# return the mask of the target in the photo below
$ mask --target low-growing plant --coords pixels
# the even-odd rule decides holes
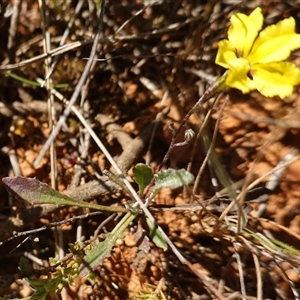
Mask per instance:
[[[250,15],[235,13],[230,17],[231,25],[228,31],[228,38],[220,41],[215,63],[227,69],[203,94],[199,100],[185,116],[178,128],[171,127],[172,139],[168,150],[159,167],[153,170],[145,164],[137,164],[133,169],[133,178],[139,190],[135,190],[99,139],[98,144],[114,169],[114,173],[107,171],[103,173],[111,180],[118,184],[129,200],[124,205],[106,206],[76,200],[55,190],[35,178],[25,178],[20,176],[3,178],[4,185],[12,195],[22,201],[27,201],[33,205],[48,204],[79,207],[102,212],[124,214],[122,218],[111,232],[105,234],[102,240],[94,240],[69,244],[69,252],[64,259],[55,258],[49,259],[50,268],[40,271],[34,270],[28,261],[22,257],[19,267],[21,276],[25,277],[34,291],[32,295],[25,299],[46,299],[59,293],[65,285],[72,285],[79,275],[93,281],[95,271],[105,259],[110,257],[117,241],[123,239],[124,232],[135,219],[142,218],[147,225],[143,228],[155,246],[164,250],[171,250],[180,262],[189,268],[198,278],[209,292],[219,299],[226,299],[218,290],[178,249],[157,222],[154,216],[155,207],[151,206],[156,196],[163,188],[176,189],[183,188],[190,199],[197,198],[190,188],[194,181],[194,174],[184,169],[164,168],[175,148],[185,146],[193,140],[194,134],[190,129],[185,132],[184,141],[177,140],[191,115],[195,113],[209,100],[230,88],[238,89],[244,93],[256,90],[266,97],[278,96],[282,99],[292,94],[294,86],[300,84],[300,70],[292,63],[286,61],[293,50],[300,48],[300,35],[295,32],[295,20],[291,17],[262,29],[264,19],[260,8],[256,8]],[[253,258],[257,279],[257,298],[262,300],[262,279],[259,260],[260,256],[272,257],[278,266],[285,259],[295,270],[299,262],[300,251],[278,240],[263,235],[249,226],[249,211],[244,206],[244,193],[238,194],[229,181],[229,177],[215,152],[210,138],[202,127],[202,133],[208,147],[212,145],[210,159],[217,177],[227,191],[228,199],[221,199],[219,207],[213,206],[216,199],[204,204],[200,202],[195,211],[204,212],[203,225],[208,218],[212,221],[209,229],[202,228],[204,234],[233,244],[235,259],[239,262],[241,293],[246,300],[245,284],[239,254],[240,248],[247,249]],[[162,289],[156,292],[156,287],[148,285],[149,290],[142,290],[131,293],[131,299],[166,299]],[[295,298],[299,297],[298,291],[288,278]],[[192,206],[172,208],[189,210]],[[23,233],[23,235],[33,234],[32,230]],[[17,233],[7,240],[21,235]],[[59,222],[46,227],[48,228],[53,225],[58,226]],[[259,220],[263,222],[272,222],[267,220]]]

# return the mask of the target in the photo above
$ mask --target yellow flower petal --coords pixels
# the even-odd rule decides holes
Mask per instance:
[[[248,57],[247,57],[252,64],[257,63],[265,63],[276,62],[286,60],[290,56],[290,52],[300,47],[300,34],[295,34],[295,20],[291,17],[278,22],[276,25],[269,26],[260,33],[252,48],[251,52]]]
[[[223,40],[218,43],[219,48],[218,51],[216,58],[216,63],[221,66],[227,69],[233,69],[244,70],[246,74],[250,69],[249,61],[243,58],[237,58],[235,49],[228,40]]]
[[[230,70],[226,79],[226,82],[225,82],[227,86],[238,89],[244,93],[245,94],[255,89],[255,83],[247,76],[247,72],[245,72],[241,70],[239,72],[235,70]]]
[[[239,51],[238,56],[246,57],[249,53],[256,38],[263,25],[263,16],[260,8],[258,6],[249,16],[241,13],[234,14],[230,19],[231,25],[228,31],[228,39],[233,46]]]
[[[280,63],[275,63],[256,65],[252,68],[253,76],[253,80],[258,91],[265,96],[269,97],[278,96],[282,99],[292,94],[294,86],[300,83],[300,71],[294,64],[286,62],[282,62]]]
[[[230,58],[231,56],[230,60],[233,59],[237,59],[235,52],[236,51],[234,47],[232,46],[228,40],[223,40],[218,43],[218,50],[215,62],[219,65],[223,67],[228,69],[230,67],[227,60],[229,56]]]

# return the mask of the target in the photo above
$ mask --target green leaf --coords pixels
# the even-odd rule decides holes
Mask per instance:
[[[41,84],[35,81],[30,80],[26,78],[20,76],[16,74],[9,71],[10,72],[5,72],[6,75],[17,80],[18,81],[23,82],[21,83],[27,84],[32,86],[41,87]],[[57,84],[53,85],[53,88],[58,89],[70,87],[70,84],[68,83],[59,83],[61,84]]]
[[[32,204],[51,204],[60,205],[67,206],[65,205],[84,207],[99,210],[115,212],[128,212],[127,208],[121,207],[109,207],[75,200],[53,189],[46,184],[41,182],[35,178],[26,178],[19,176],[14,177],[4,177],[2,180],[8,192],[18,199],[22,201],[26,201]]]
[[[165,252],[168,248],[167,243],[161,234],[157,229],[155,225],[147,218],[146,217],[146,221],[149,228],[149,234],[153,242],[157,247],[162,248]]]
[[[155,181],[155,192],[156,192],[163,188],[168,188],[175,189],[184,186],[189,185],[194,179],[194,175],[189,172],[183,169],[179,170],[170,169],[159,172],[159,173],[154,175]]]
[[[91,250],[88,250],[86,255],[83,259],[83,264],[80,271],[80,275],[83,277],[87,275],[91,272],[95,270],[99,265],[102,265],[103,260],[106,258],[110,257],[112,249],[115,244],[116,240],[120,238],[120,239],[123,238],[123,232],[118,232],[118,234],[113,234],[111,233],[106,235],[106,239],[102,242],[99,242],[95,244]]]
[[[151,168],[148,166],[144,164],[140,163],[141,164],[137,164],[133,169],[133,176],[136,183],[138,184],[139,188],[140,194],[143,194],[143,192],[146,186],[148,186],[153,178],[153,174]]]
[[[85,257],[83,259],[83,264],[80,271],[80,275],[83,277],[87,275],[91,272],[95,270],[98,266],[102,264],[103,260],[111,255],[111,251],[117,240],[123,238],[123,234],[128,225],[132,222],[136,215],[131,215],[133,214],[127,213],[117,226],[112,233],[106,235],[105,241],[95,244],[91,250],[87,250]]]
[[[26,84],[33,86],[41,87],[41,83],[40,85],[39,83],[28,79],[20,76],[14,73],[10,72],[5,72],[6,75],[19,81]]]
[[[19,270],[23,272],[28,273],[33,271],[33,269],[31,265],[28,260],[24,257],[21,257],[20,259],[19,266]]]

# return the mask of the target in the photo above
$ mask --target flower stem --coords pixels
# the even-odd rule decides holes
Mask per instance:
[[[160,170],[165,163],[166,163],[170,156],[171,152],[173,149],[175,145],[175,143],[183,127],[187,122],[191,115],[197,110],[205,103],[214,96],[222,91],[226,88],[225,81],[225,80],[227,76],[227,72],[225,72],[222,76],[217,79],[215,83],[210,86],[204,93],[196,103],[189,111],[184,118],[178,128],[173,135],[172,139],[167,152],[164,157],[161,164],[159,165],[158,170]]]

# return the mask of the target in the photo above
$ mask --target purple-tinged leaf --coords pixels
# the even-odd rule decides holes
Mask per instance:
[[[135,233],[134,232],[134,236],[138,249],[143,251],[143,252],[147,253],[151,250],[150,245],[149,239],[146,234],[141,224],[139,222],[137,228],[137,229]]]
[[[67,206],[65,205],[85,207],[93,209],[100,210],[116,212],[128,212],[127,208],[121,207],[109,207],[75,200],[53,189],[46,184],[41,182],[35,178],[26,178],[19,176],[14,177],[4,177],[2,180],[8,192],[18,199],[22,201],[26,201],[32,204],[51,204],[60,205]]]
[[[14,177],[6,177],[2,179],[5,186],[8,191],[19,200],[27,201],[32,204],[39,204],[43,203],[61,205],[76,205],[77,201],[74,200],[67,196],[62,194],[48,186],[46,183],[41,182],[35,178],[26,178],[19,176]]]

